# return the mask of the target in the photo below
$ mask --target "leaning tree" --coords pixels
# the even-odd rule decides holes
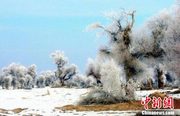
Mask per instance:
[[[138,60],[130,51],[131,47],[132,39],[131,35],[133,26],[135,21],[135,11],[129,12],[122,11],[121,17],[112,17],[113,21],[112,25],[106,27],[99,24],[95,24],[91,25],[91,27],[104,29],[102,30],[105,32],[106,32],[110,40],[110,41],[109,45],[101,48],[99,52],[101,56],[108,58],[111,58],[115,60],[117,64],[122,65],[124,68],[127,80],[131,79],[129,78],[135,75],[139,72],[141,71],[141,70],[138,65],[139,65]],[[89,70],[88,75],[92,75],[96,78],[101,76],[99,72],[95,71],[91,65],[91,69],[87,69]]]

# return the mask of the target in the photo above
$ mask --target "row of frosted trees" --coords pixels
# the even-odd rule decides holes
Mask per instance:
[[[57,67],[57,70],[55,71],[47,70],[49,71],[44,71],[39,74],[37,74],[36,67],[34,64],[28,67],[26,67],[22,65],[14,63],[13,63],[6,67],[2,68],[0,75],[0,85],[2,88],[3,89],[31,89],[35,87],[40,88],[47,87],[45,86],[56,87],[60,87],[64,86],[71,87],[80,87],[78,88],[90,87],[96,85],[96,83],[95,79],[91,77],[87,78],[84,76],[78,73],[78,71],[77,66],[73,64],[69,65],[68,64],[68,59],[65,57],[63,52],[59,51],[56,51],[51,54],[51,55]]]
[[[13,63],[8,66],[2,69],[0,77],[0,85],[1,85],[3,89],[10,89],[8,88],[13,87],[13,89],[31,88],[33,88],[35,86],[36,70],[36,66],[34,65],[32,65],[27,68],[19,64],[17,64]]]

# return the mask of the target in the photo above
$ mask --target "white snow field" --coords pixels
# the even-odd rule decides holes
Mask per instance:
[[[2,115],[7,116],[13,116],[30,115],[34,116],[38,115],[49,116],[74,116],[72,115],[81,116],[93,116],[91,115],[97,116],[95,115],[102,116],[109,116],[130,115],[136,115],[134,114],[138,111],[115,111],[91,112],[84,112],[68,111],[64,111],[56,110],[55,107],[60,107],[66,105],[72,104],[76,104],[81,96],[85,95],[91,89],[85,89],[65,88],[39,88],[41,89],[23,90],[0,90],[0,109],[5,109],[9,111],[5,113],[0,113],[0,116]],[[155,91],[145,92],[147,91],[137,91],[136,94],[136,98],[139,99],[150,93]],[[10,110],[15,109],[17,108],[26,108],[22,112],[18,113],[17,114],[11,111]],[[180,95],[179,94],[175,96],[179,98]]]
[[[26,114],[26,115],[31,114],[49,115],[56,115],[59,113],[53,110],[57,107],[63,106],[69,104],[75,104],[78,100],[80,96],[81,95],[89,91],[87,90],[89,89],[76,89],[70,88],[72,89],[64,88],[39,88],[41,89],[23,90],[0,90],[0,108],[4,109],[9,110],[17,108],[27,108],[27,110],[22,111],[19,115]],[[13,112],[10,112],[10,114],[14,115]]]

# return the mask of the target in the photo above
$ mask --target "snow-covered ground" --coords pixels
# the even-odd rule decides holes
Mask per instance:
[[[76,104],[80,97],[86,94],[91,89],[80,89],[70,88],[72,89],[66,88],[40,88],[42,89],[22,90],[0,90],[0,109],[13,110],[11,109],[22,108],[26,108],[26,110],[24,110],[18,114],[14,114],[13,112],[9,111],[8,114],[2,114],[5,115],[32,115],[36,115],[55,116],[61,116],[78,115],[85,116],[99,115],[103,116],[110,115],[134,115],[135,113],[136,112],[128,111],[115,111],[93,112],[86,112],[66,111],[60,111],[55,109],[55,107],[60,107],[66,105],[72,104]],[[136,94],[136,98],[139,99],[151,93],[155,91],[137,91]],[[178,93],[178,98],[180,98]]]
[[[20,113],[23,114],[28,114],[28,113],[48,115],[53,114],[55,115],[59,112],[54,111],[55,107],[58,107],[63,106],[69,104],[74,104],[78,101],[79,97],[89,91],[88,89],[80,89],[56,88],[43,88],[41,89],[23,90],[0,90],[0,108],[5,109],[9,109],[7,110],[18,108],[26,108],[28,109]]]

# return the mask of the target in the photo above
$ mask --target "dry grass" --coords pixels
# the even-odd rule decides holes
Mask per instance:
[[[161,99],[165,99],[164,98],[169,96],[165,93],[159,92],[157,91],[153,93],[148,96],[152,98],[155,97],[157,97],[155,98],[160,97]]]
[[[58,107],[55,109],[65,110],[69,110],[84,111],[110,111],[108,110],[117,111],[132,110],[142,110],[143,108],[143,107],[140,102],[141,101],[129,101],[131,102],[121,103],[116,104],[104,105],[78,105],[80,106],[69,105],[62,107]]]
[[[5,114],[9,114],[9,112],[13,112],[13,113],[17,114],[23,111],[24,110],[28,109],[26,108],[14,108],[16,109],[8,110],[4,109],[0,109],[0,113]]]
[[[28,115],[29,116],[44,116],[36,113],[31,113],[29,114]],[[27,115],[23,115],[23,116],[27,116]]]
[[[17,114],[18,113],[23,112],[21,111],[28,109],[26,108],[15,108],[17,109],[9,110]]]
[[[2,109],[0,109],[0,113],[7,114],[8,114],[8,110]]]
[[[96,105],[94,104],[99,105],[104,105],[113,104],[125,102],[130,101],[128,98],[129,97],[121,96],[114,96],[111,94],[105,91],[100,89],[95,89],[97,90],[90,91],[86,96],[82,97],[81,98],[79,102],[77,103],[80,105]]]
[[[26,97],[22,97],[22,99],[30,99]]]
[[[56,107],[56,109],[57,109],[65,111],[70,111],[74,110],[79,111],[120,111],[135,110],[144,110],[144,108],[141,104],[141,101],[130,101],[132,102],[121,103],[106,105],[80,105],[76,106],[72,105],[68,105],[61,107]],[[174,99],[174,109],[180,109],[180,99]]]

